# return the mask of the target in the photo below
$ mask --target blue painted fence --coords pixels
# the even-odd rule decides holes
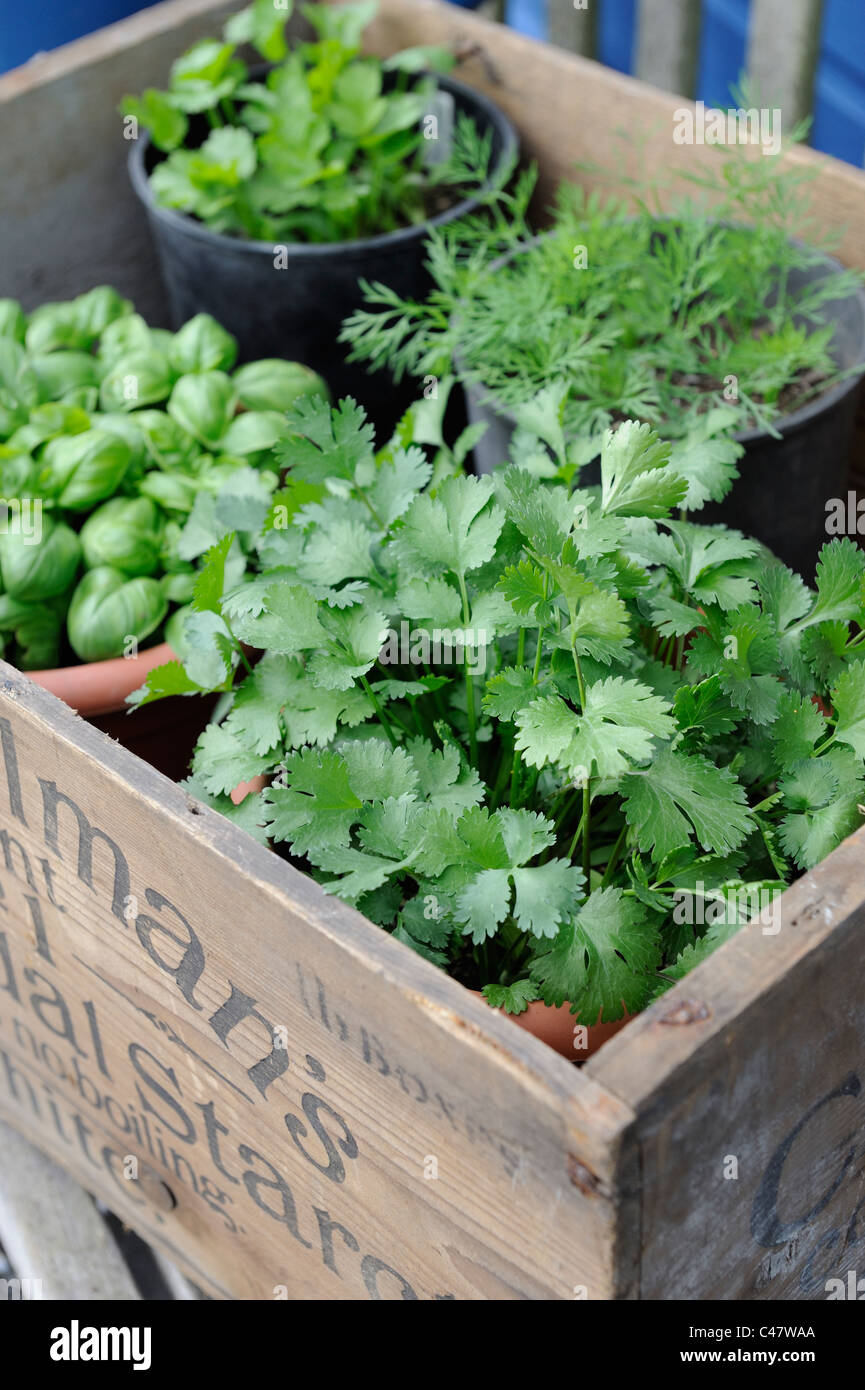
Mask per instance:
[[[55,48],[148,7],[146,0],[17,0],[2,0],[0,20],[0,72],[19,66],[37,53]]]
[[[826,0],[822,25],[821,48],[816,81],[812,144],[817,148],[858,165],[865,165],[865,0]],[[736,82],[744,68],[749,7],[749,0],[703,0],[697,91],[693,94],[708,104],[726,105],[731,83]],[[598,59],[623,73],[633,71],[635,43],[637,0],[593,0],[599,6]],[[534,38],[546,37],[546,0],[506,0],[507,23]]]

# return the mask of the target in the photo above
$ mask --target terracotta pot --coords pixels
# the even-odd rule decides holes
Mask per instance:
[[[84,718],[173,780],[180,780],[186,776],[196,740],[209,719],[216,697],[193,697],[173,696],[131,712],[125,703],[126,697],[143,684],[147,674],[153,668],[175,658],[166,642],[145,650],[135,657],[114,659],[65,667],[27,672],[29,678],[64,701]]]
[[[533,1001],[523,1013],[516,1015],[503,1015],[514,1023],[530,1032],[567,1059],[577,1063],[587,1060],[607,1041],[624,1027],[631,1017],[627,1014],[615,1021],[589,1025],[586,1030],[586,1047],[575,1046],[581,1039],[575,1035],[575,1030],[581,1026],[579,1019],[570,1013],[570,1006],[566,1003],[558,1007],[547,1006],[541,1001]],[[471,990],[473,994],[483,1000],[481,991]]]
[[[242,782],[230,793],[232,802],[236,805],[240,805],[248,795],[260,792],[267,786],[269,779],[265,774],[258,774],[250,780]]]

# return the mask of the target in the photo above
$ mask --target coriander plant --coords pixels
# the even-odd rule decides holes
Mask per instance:
[[[735,465],[736,445],[663,443],[647,425],[628,420],[602,438],[600,487],[583,488],[564,441],[559,410],[541,398],[535,421],[556,454],[557,476],[548,482],[515,465],[483,479],[465,476],[444,449],[423,401],[378,452],[362,410],[348,399],[332,411],[321,400],[298,402],[278,451],[287,476],[255,544],[257,572],[237,582],[225,571],[234,540],[215,528],[185,624],[188,658],[153,671],[135,702],[207,689],[224,692],[220,715],[200,737],[189,788],[257,835],[283,845],[317,880],[413,949],[512,1013],[536,999],[570,1007],[587,1024],[638,1010],[768,904],[800,871],[816,864],[860,823],[865,773],[865,556],[848,540],[832,540],[820,554],[815,592],[753,541],[721,526],[702,527],[685,512],[716,495]],[[270,780],[268,788],[235,807],[229,793],[256,775]],[[418,441],[440,446],[431,462]]]
[[[258,0],[226,22],[222,39],[201,39],[172,65],[170,87],[124,98],[120,111],[149,130],[153,144],[167,156],[153,168],[150,181],[157,203],[195,216],[215,232],[262,241],[331,243],[373,236],[421,222],[450,205],[485,175],[491,141],[479,136],[471,120],[458,119],[451,155],[434,163],[421,124],[433,107],[437,82],[425,69],[448,70],[454,63],[446,51],[418,46],[384,60],[360,55],[361,33],[377,11],[375,0],[349,5],[308,4],[300,7],[317,37],[290,47],[284,31],[293,5],[274,8],[272,0]],[[254,74],[238,52],[249,43],[271,67],[265,76]]]
[[[298,363],[261,360],[233,371],[237,342],[208,315],[196,315],[176,333],[151,328],[113,288],[98,287],[69,302],[42,305],[27,317],[15,300],[0,300],[0,650],[24,671],[128,655],[191,598],[197,558],[210,541],[197,546],[195,528],[210,508],[240,532],[249,514],[250,541],[264,520],[277,479],[270,450],[285,431],[283,410],[299,395],[326,388],[313,372]],[[244,546],[238,541],[231,562],[238,577],[244,565]]]

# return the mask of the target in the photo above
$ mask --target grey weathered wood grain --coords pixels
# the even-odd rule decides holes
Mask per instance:
[[[590,58],[595,57],[597,45],[597,26],[600,0],[555,0],[547,0],[548,36],[550,43]]]
[[[813,111],[814,81],[819,51],[820,27],[824,8],[823,0],[751,0],[746,66],[759,106],[780,106],[785,127],[789,128],[799,120]]]
[[[636,71],[640,79],[664,90],[689,96],[693,95],[697,68],[701,10],[701,0],[639,0],[636,45],[637,54]]]

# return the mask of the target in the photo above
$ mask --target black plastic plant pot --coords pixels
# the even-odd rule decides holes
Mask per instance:
[[[363,302],[358,280],[382,281],[403,297],[424,298],[431,284],[424,264],[427,231],[477,210],[478,197],[467,197],[424,223],[363,240],[329,244],[294,243],[281,246],[279,257],[273,244],[214,233],[194,217],[157,205],[150,189],[149,174],[163,156],[146,135],[132,145],[129,158],[131,181],[147,212],[165,283],[175,329],[197,312],[207,311],[238,339],[241,362],[273,356],[304,362],[326,379],[335,400],[349,394],[364,404],[379,429],[390,429],[418,392],[411,382],[398,390],[388,372],[369,373],[363,365],[346,362],[347,347],[337,341],[342,322]],[[517,149],[517,134],[506,116],[482,94],[447,76],[437,75],[438,86],[453,95],[456,113],[470,116],[482,132],[492,131],[492,180]]]
[[[722,503],[708,505],[693,516],[701,524],[725,523],[762,542],[786,564],[809,580],[813,578],[818,551],[827,539],[827,504],[834,498],[846,498],[855,425],[865,365],[865,289],[855,294],[824,304],[825,321],[836,329],[829,348],[838,371],[852,374],[800,408],[773,422],[780,438],[758,428],[734,434],[746,450],[738,464],[740,477]],[[516,422],[509,409],[498,404],[482,386],[469,384],[464,388],[469,422],[488,425],[474,452],[475,471],[486,474],[507,459]],[[789,288],[794,292],[814,280],[844,269],[836,259],[826,256],[817,264],[789,273]],[[580,480],[587,485],[600,481],[597,462],[585,469]]]

